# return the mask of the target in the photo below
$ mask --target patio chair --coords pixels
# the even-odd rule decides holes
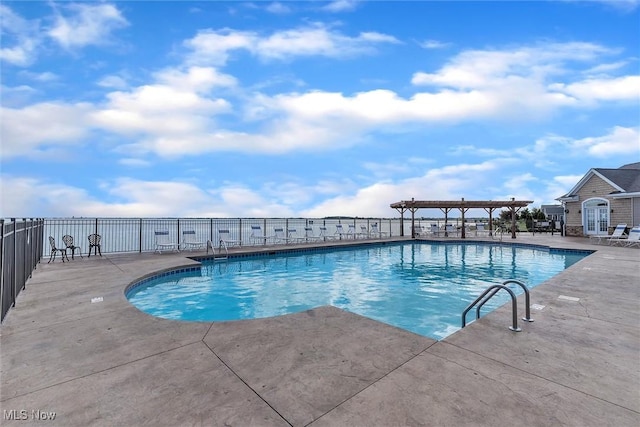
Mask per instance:
[[[88,236],[89,245],[88,256],[89,257],[90,257],[92,249],[94,250],[94,253],[97,257],[98,253],[101,257],[102,256],[101,251],[101,235],[97,234],[92,234]]]
[[[51,255],[48,263],[52,263],[52,260],[55,261],[55,258],[58,252],[60,252],[61,256],[63,262],[65,262],[65,258],[68,260],[66,248],[57,248],[55,243],[55,239],[51,236],[49,236],[49,241],[51,249]]]
[[[424,235],[424,230],[422,226],[423,225],[414,225],[413,228],[413,235],[416,237],[422,237],[423,233]]]
[[[384,231],[380,231],[379,226],[378,228],[378,223],[372,223],[371,226],[370,231],[370,235],[379,237],[380,238],[386,237],[389,233]]]
[[[263,233],[260,225],[251,225],[251,233],[249,237],[251,243],[255,245],[256,243],[260,243],[264,245],[270,240],[273,239],[273,236],[268,236],[264,234]]]
[[[299,236],[297,233],[297,229],[295,228],[287,228],[287,237],[288,241],[293,242],[302,242],[306,241],[304,236]]]
[[[344,229],[342,224],[335,224],[336,230],[334,234],[335,235],[337,239],[342,239],[344,235],[344,237],[345,239],[349,237],[347,233]]]
[[[363,225],[360,226],[361,231],[358,233],[357,234],[363,238],[369,238],[370,236],[369,229],[368,231],[367,226]]]
[[[155,237],[155,252],[162,253],[163,250],[170,250],[175,252],[179,252],[179,245],[174,241],[170,239],[170,235],[168,230],[154,231]]]
[[[338,237],[334,234],[329,234],[328,230],[326,226],[320,226],[319,228],[320,232],[319,236],[322,240],[326,241],[327,240],[334,240]]]
[[[347,232],[346,234],[347,238],[352,238],[355,240],[358,236],[358,232],[357,234],[355,224],[349,224],[348,227]]]
[[[195,230],[190,229],[182,231],[183,239],[181,246],[185,249],[191,250],[196,249],[200,249],[204,248],[206,242],[199,240],[196,236]]]
[[[614,244],[616,244],[614,242],[621,240],[625,240],[627,239],[627,235],[625,233],[627,226],[627,224],[618,224],[611,235],[606,238],[607,241],[609,245]],[[601,241],[601,239],[598,240]]]
[[[485,228],[485,224],[477,224],[476,227],[476,236],[480,236],[482,235],[487,236],[489,235],[489,231]]]
[[[230,233],[229,229],[218,229],[219,246],[219,251],[221,252],[223,246],[228,253],[228,247],[237,246],[242,246],[242,241],[240,240],[233,239],[230,237]]]
[[[449,237],[453,235],[457,236],[459,232],[458,231],[457,227],[451,224],[447,224],[446,226],[445,224],[445,236],[447,236]]]
[[[305,227],[304,228],[304,239],[306,242],[322,240],[322,236],[314,234],[313,227],[309,226]]]
[[[631,229],[627,238],[624,246],[627,247],[639,246],[640,248],[640,226],[636,226]]]
[[[291,240],[285,232],[283,227],[274,227],[274,235],[273,239],[276,244],[281,243],[287,244]]]
[[[74,238],[70,235],[64,235],[62,238],[67,250],[71,250],[72,252],[72,261],[74,258],[75,254],[75,250],[78,250],[81,257],[83,259],[82,254],[81,247],[74,244]]]

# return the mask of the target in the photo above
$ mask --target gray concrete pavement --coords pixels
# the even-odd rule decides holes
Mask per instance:
[[[515,242],[598,251],[532,290],[532,303],[545,308],[533,311],[534,323],[521,323],[522,333],[509,332],[510,306],[503,307],[439,342],[332,307],[321,307],[301,313],[266,319],[216,323],[179,322],[153,318],[130,305],[124,295],[124,287],[142,277],[178,266],[197,264],[185,257],[201,253],[110,255],[64,263],[40,264],[0,329],[0,398],[2,425],[117,426],[224,426],[514,426],[640,426],[640,249],[593,245],[588,239],[522,234]]]

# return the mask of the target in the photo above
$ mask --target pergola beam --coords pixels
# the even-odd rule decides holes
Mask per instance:
[[[487,201],[481,200],[466,200],[463,198],[459,201],[414,200],[413,198],[409,201],[402,201],[390,204],[390,207],[398,210],[401,214],[401,225],[403,222],[403,215],[406,210],[410,210],[412,214],[411,220],[412,234],[412,238],[414,237],[415,213],[418,209],[440,209],[445,215],[445,224],[448,219],[448,214],[451,209],[460,209],[463,222],[462,238],[465,238],[464,221],[465,213],[470,209],[479,208],[488,210],[489,216],[489,230],[491,235],[492,226],[491,222],[493,209],[507,208],[511,211],[512,221],[511,232],[512,230],[512,238],[516,238],[515,214],[522,208],[527,206],[534,201],[516,200],[514,199],[497,201],[491,200]]]

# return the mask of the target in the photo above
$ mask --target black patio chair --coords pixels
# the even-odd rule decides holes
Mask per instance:
[[[101,251],[101,235],[97,234],[92,234],[88,236],[89,246],[89,252],[88,257],[90,257],[92,249],[94,249],[94,252],[97,257],[98,253],[101,257],[102,256]]]
[[[74,245],[74,238],[70,235],[64,235],[62,239],[65,245],[67,250],[71,250],[72,252],[72,259],[75,259],[75,250],[78,250],[81,257],[82,259],[82,254],[81,247],[79,246]]]
[[[57,248],[55,243],[55,239],[51,236],[49,236],[49,240],[51,248],[51,255],[48,263],[52,263],[52,260],[55,261],[55,258],[58,252],[60,252],[61,256],[63,262],[65,262],[65,257],[69,262],[67,255],[66,248]]]

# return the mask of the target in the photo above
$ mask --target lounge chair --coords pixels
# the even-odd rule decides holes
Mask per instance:
[[[348,236],[350,236],[348,232],[345,232],[342,224],[337,224],[335,225],[336,229],[335,233],[336,238],[341,239],[344,237],[345,239],[350,237]],[[350,235],[353,236],[353,234]]]
[[[287,244],[291,241],[290,240],[288,236],[285,232],[283,227],[274,227],[274,233],[273,240],[274,238],[274,243],[282,243]]]
[[[606,238],[607,241],[609,245],[614,244],[618,241],[622,240],[626,241],[627,237],[628,237],[625,233],[627,227],[626,224],[618,224],[611,235]]]
[[[269,240],[273,239],[273,236],[268,236],[264,234],[263,233],[260,225],[252,225],[251,228],[251,233],[250,237],[249,237],[252,244],[261,243],[259,244],[265,245]]]
[[[476,236],[480,236],[482,235],[487,236],[489,235],[489,231],[485,228],[485,224],[476,224]]]
[[[320,232],[319,237],[323,240],[333,240],[337,239],[337,236],[334,234],[332,235],[328,233],[328,230],[326,226],[320,226],[319,228]]]
[[[354,240],[358,238],[360,233],[356,232],[356,228],[355,224],[349,224],[348,227],[347,234],[346,232],[347,238],[353,238]]]
[[[360,228],[361,230],[357,235],[365,239],[370,237],[370,235],[369,231],[365,225],[361,225]]]
[[[67,254],[66,248],[57,248],[55,243],[55,239],[51,236],[49,236],[49,240],[51,249],[51,255],[48,263],[52,263],[52,260],[55,261],[55,258],[58,252],[60,252],[61,256],[63,262],[65,262],[65,257],[68,262],[69,260]]]
[[[624,246],[627,247],[639,246],[640,248],[640,226],[636,226],[631,229],[627,238]]]
[[[449,237],[453,235],[457,236],[459,232],[458,231],[457,227],[451,224],[447,224],[445,227],[445,236],[447,236]]]
[[[179,252],[179,246],[177,243],[170,239],[170,235],[168,230],[161,230],[159,231],[157,230],[154,232],[155,236],[155,243],[156,247],[154,252],[162,253],[163,250],[170,250],[175,252]]]
[[[72,259],[73,261],[75,255],[75,251],[78,250],[81,257],[83,259],[82,254],[81,247],[74,244],[74,238],[70,235],[64,235],[62,238],[67,250],[71,250],[72,252]]]
[[[242,246],[242,241],[233,239],[230,237],[230,233],[229,229],[218,229],[219,248],[219,252],[221,252],[223,246],[228,253],[228,247],[235,246]]]
[[[602,234],[590,235],[589,239],[594,241],[598,244],[602,242],[603,238],[607,240],[612,239],[618,240],[622,236],[623,236],[627,226],[626,222],[622,224],[618,224],[611,235],[606,234]]]
[[[200,249],[204,248],[205,242],[200,240],[196,236],[195,230],[183,230],[182,234],[183,236],[183,240],[181,246],[185,249],[193,250],[194,249]]]
[[[416,237],[422,237],[424,233],[425,233],[423,228],[422,225],[414,225],[413,228],[413,235]]]
[[[287,228],[287,240],[290,242],[298,243],[303,242],[306,240],[304,236],[299,236],[297,233],[297,229],[295,228]]]
[[[310,226],[306,226],[308,227],[304,227],[304,241],[309,242],[322,240],[323,239],[321,235],[315,235],[312,227]]]
[[[377,236],[379,238],[386,237],[388,234],[388,232],[382,231],[379,230],[378,223],[372,223],[371,226],[370,231],[370,235],[375,236]]]

